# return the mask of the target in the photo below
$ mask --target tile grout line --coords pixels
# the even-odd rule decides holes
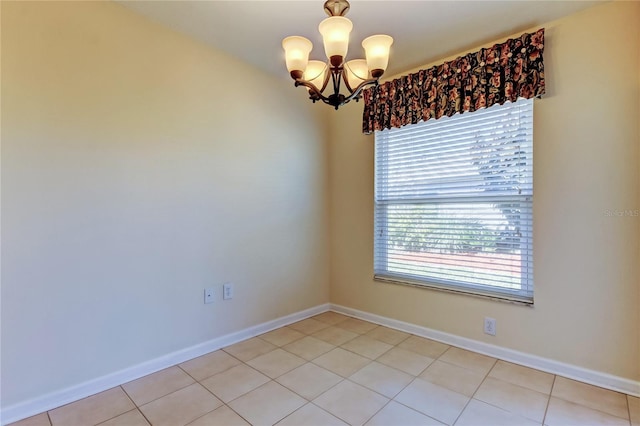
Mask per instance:
[[[364,425],[370,421],[374,417],[379,413],[393,401],[394,401],[391,397],[381,408],[376,411],[370,416],[362,423]]]
[[[283,348],[285,346],[298,341],[304,338],[310,336],[298,331],[300,333],[304,335],[302,337],[298,337],[282,345],[278,345],[267,340],[261,337],[261,339],[266,341],[278,347]],[[283,328],[290,328],[289,326],[285,326],[280,329],[273,330],[270,332],[264,333],[260,335],[259,335],[255,337],[259,337],[277,330],[281,330]],[[290,329],[293,331],[297,331],[298,330]]]
[[[190,377],[196,382],[200,382],[199,381],[183,368],[179,365],[181,364],[176,364],[177,367],[186,374]],[[224,371],[226,371],[225,369]]]
[[[310,403],[314,405],[324,411],[346,423],[349,424],[349,422],[335,414],[332,413],[320,406],[314,402],[318,398],[336,387],[340,384],[347,380],[347,379],[343,377],[338,375],[341,379],[341,380],[321,393],[311,400],[307,400],[309,404]],[[305,399],[307,399],[299,395],[297,396],[299,396]]]
[[[485,381],[487,379],[492,378],[499,381],[509,385],[514,386],[521,389],[538,393],[547,397],[547,402],[545,406],[545,410],[541,424],[544,424],[548,407],[550,401],[552,389],[548,394],[514,383],[503,380],[495,377],[491,377],[490,374],[500,360],[501,359],[496,359],[496,362],[492,368],[487,373],[485,377],[474,393],[472,399],[474,399],[475,395]],[[532,419],[521,414],[516,413],[508,409],[495,404],[479,399],[475,399],[478,401],[501,410],[512,414],[518,417],[531,421],[536,422],[536,421]],[[556,375],[553,375],[555,384]],[[536,371],[540,371],[541,370],[532,369]],[[553,383],[552,386],[553,389]]]
[[[282,418],[276,421],[273,425],[274,426],[281,422],[290,417],[299,410],[306,406],[309,402],[307,400],[307,403],[296,409]]]
[[[557,377],[558,376],[554,374],[553,376],[553,380],[551,388],[549,392],[549,397],[547,402],[547,406],[546,406],[544,415],[542,423],[544,425],[546,421],[550,404],[551,398],[556,381]]]
[[[374,362],[377,362],[377,360],[371,360],[371,362],[359,369],[355,372],[345,379],[354,384],[361,386],[374,392],[390,400],[394,400],[397,395],[398,395],[419,377],[400,370],[394,367],[378,362],[378,364],[382,365],[386,367],[406,375],[413,377],[405,386],[392,397],[389,397],[381,393],[374,389],[372,389],[364,385],[351,380],[351,377],[359,372]],[[424,371],[429,367],[425,367]]]
[[[420,414],[436,421],[443,424],[446,424],[441,421],[412,407],[407,405],[402,402],[395,399],[395,397],[390,401],[392,401],[406,408],[416,412]],[[415,377],[407,386],[407,387],[417,380],[418,378],[419,377]]]
[[[251,425],[250,421],[243,416],[235,410],[232,407],[225,403],[224,406],[225,406],[230,409],[230,410],[236,414],[250,425]]]
[[[130,401],[133,404],[134,408],[126,411],[110,418],[96,424],[96,426],[111,420],[119,416],[135,410],[140,412],[148,423],[151,424],[151,423],[141,411],[138,406],[132,399],[129,394],[125,391],[121,384],[118,386]]]
[[[144,403],[145,404],[138,405],[126,391],[123,386],[124,384],[119,386],[131,401],[138,410],[143,406],[151,403],[157,400],[167,396],[184,389],[198,382],[198,381],[192,378],[194,382],[187,385],[174,390],[166,394],[160,396]],[[177,367],[184,371],[177,364],[151,374],[155,374],[163,371],[173,367]],[[141,379],[148,376],[144,376],[136,380]],[[126,383],[131,383],[130,381]],[[189,374],[185,372],[187,375]]]
[[[487,378],[490,378],[509,385],[514,386],[517,388],[528,391],[537,393],[545,396],[549,396],[549,398],[551,394],[551,390],[548,394],[544,392],[538,391],[540,390],[530,388],[522,385],[505,380],[494,376],[490,376],[488,372],[487,374]],[[555,381],[555,375],[553,375],[554,377],[554,383]]]
[[[309,404],[311,404],[323,411],[339,420],[344,422],[342,419],[336,415],[328,411],[322,407],[321,407],[312,401],[309,401]],[[345,422],[348,426],[350,424],[347,422]]]
[[[196,380],[196,383],[206,390],[208,392],[215,398],[222,403],[222,405],[213,409],[194,419],[187,423],[185,426],[189,424],[194,422],[200,418],[205,416],[225,405],[226,405],[226,403],[200,382]],[[229,369],[225,370],[226,371]]]
[[[323,394],[325,391],[330,389],[344,380],[341,376],[337,375],[341,380],[334,385],[324,391],[323,391],[318,395],[312,399],[308,399],[308,398],[300,394],[286,385],[277,381],[277,378],[272,380],[276,381],[275,382],[282,386],[286,389],[294,393],[298,396],[304,399],[308,402],[312,402],[313,400],[314,399]],[[300,367],[297,367],[284,374],[283,375],[277,377],[279,378],[294,370]],[[321,369],[322,367],[317,366]],[[312,364],[316,366],[318,365],[314,364]],[[310,363],[312,362],[308,362],[306,363]]]
[[[135,409],[142,415],[145,420],[150,425],[152,425],[151,421],[147,418],[145,414],[138,408]]]
[[[473,393],[469,398],[469,399],[452,424],[453,425],[455,425],[466,409],[474,398],[479,389],[489,376],[490,372],[494,369],[496,365],[498,360],[496,358],[495,360],[491,367],[485,374],[482,380]],[[445,361],[440,361],[443,362],[447,362]],[[449,365],[453,365],[455,364],[451,364]]]
[[[631,425],[630,409],[627,410],[630,418],[626,418],[607,412],[595,407],[585,405],[581,403],[564,398],[561,396],[553,396],[556,398],[574,405],[601,413],[610,416],[629,421]],[[628,408],[629,394],[604,388],[584,382],[564,377],[565,376],[554,375],[554,386],[555,384],[555,378],[560,377],[567,380],[571,380],[576,382],[582,384],[590,386],[610,392],[618,393],[625,397],[626,404]],[[551,398],[551,392],[550,395]]]
[[[353,340],[360,336],[361,335],[357,335],[338,345],[332,343],[324,340],[320,338],[310,335],[312,337],[316,338],[325,342],[333,345],[337,347],[339,347],[342,345],[352,341]],[[339,327],[335,327],[345,331],[350,331]]]

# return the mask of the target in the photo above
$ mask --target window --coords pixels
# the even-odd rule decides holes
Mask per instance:
[[[533,180],[532,157],[532,120],[533,100],[523,100],[489,108],[375,133],[375,238],[374,271],[376,279],[478,294],[533,304],[532,213]]]

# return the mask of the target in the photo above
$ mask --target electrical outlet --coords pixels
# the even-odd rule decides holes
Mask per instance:
[[[205,288],[204,291],[204,303],[206,304],[213,303],[214,299],[214,289],[212,288]]]
[[[233,284],[231,283],[226,283],[224,284],[223,285],[223,298],[224,300],[228,300],[233,298],[234,292]]]
[[[492,318],[486,317],[484,319],[484,333],[490,335],[495,336],[496,334],[496,320]]]

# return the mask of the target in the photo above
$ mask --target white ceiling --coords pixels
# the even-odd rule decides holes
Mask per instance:
[[[365,57],[360,41],[369,35],[382,33],[391,35],[394,39],[387,75],[393,75],[510,35],[576,12],[596,4],[601,0],[588,1],[540,0],[516,1],[486,1],[368,0],[351,0],[351,9],[347,15],[354,23],[348,58]],[[324,0],[275,1],[263,0],[194,1],[190,0],[162,1],[136,1],[118,0],[119,3],[151,19],[224,51],[269,73],[289,78],[285,66],[281,40],[288,35],[300,35],[308,38],[315,44],[310,59],[326,60],[317,26],[326,16],[323,10]]]

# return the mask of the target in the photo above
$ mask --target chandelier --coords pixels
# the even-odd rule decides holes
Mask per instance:
[[[352,22],[344,16],[350,8],[348,0],[327,0],[324,4],[324,10],[329,16],[320,23],[319,31],[323,38],[324,48],[328,61],[308,60],[313,45],[308,39],[298,36],[286,37],[282,43],[285,54],[287,68],[297,87],[302,86],[307,87],[312,102],[321,101],[337,109],[352,100],[358,100],[364,87],[377,83],[387,68],[390,48],[394,38],[387,35],[373,35],[363,40],[362,45],[365,50],[366,59],[356,59],[345,62],[349,41],[349,35],[353,27]],[[330,80],[333,92],[327,95],[324,94]],[[343,81],[347,93],[340,93]]]

